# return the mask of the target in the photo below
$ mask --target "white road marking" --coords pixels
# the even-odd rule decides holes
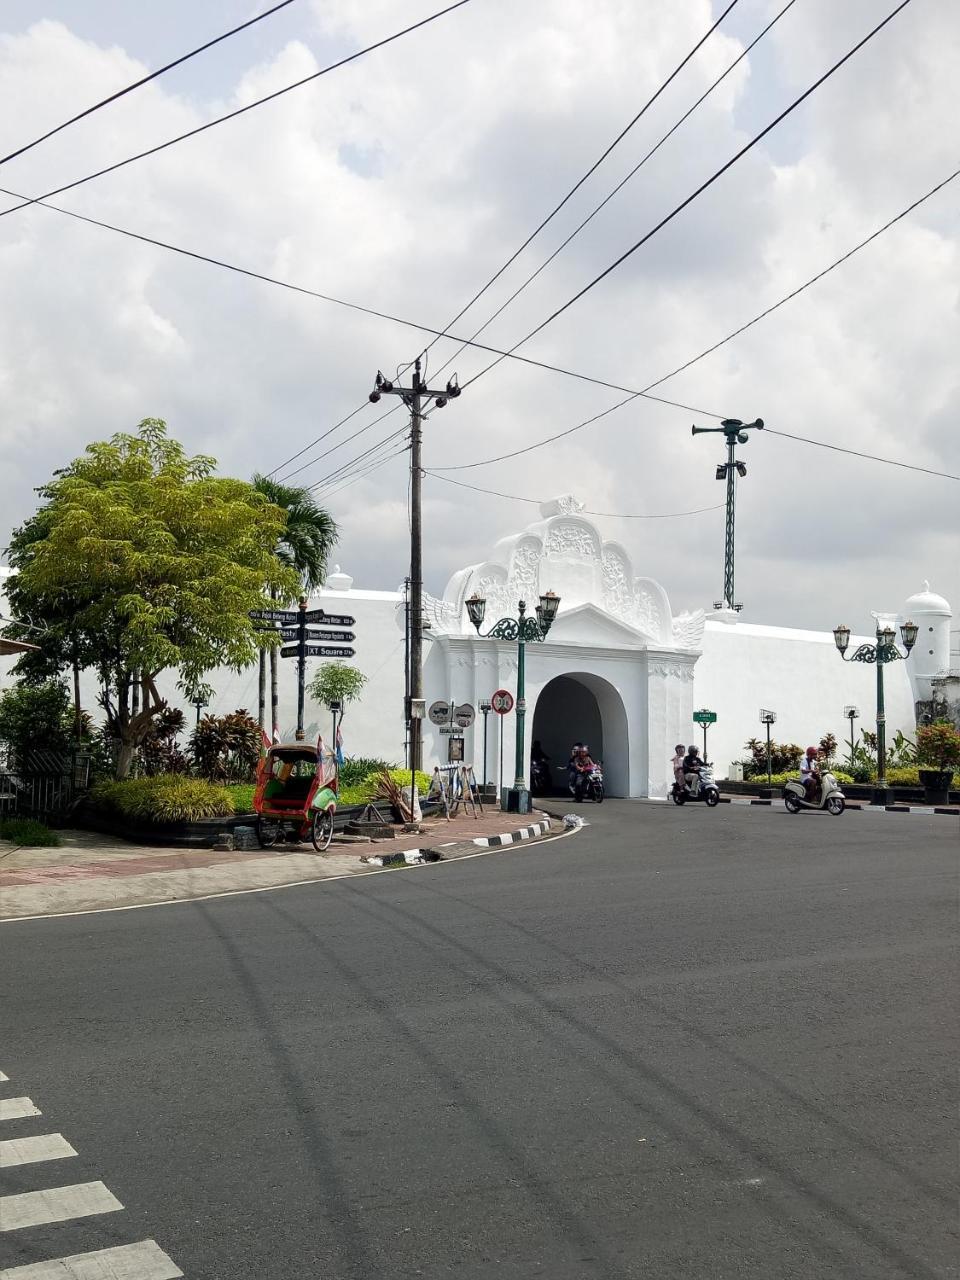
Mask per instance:
[[[124,1207],[101,1181],[96,1181],[49,1189],[0,1197],[0,1231],[5,1232],[48,1223],[64,1221],[119,1210]]]
[[[6,1082],[10,1079],[4,1072],[0,1071],[0,1082]]]
[[[28,1117],[42,1114],[29,1097],[17,1097],[19,1098],[0,1099],[0,1121]]]
[[[77,1152],[60,1134],[56,1133],[10,1140],[0,1141],[0,1169],[12,1167],[25,1164],[76,1156]]]
[[[136,1243],[87,1253],[72,1255],[49,1261],[19,1266],[0,1271],[0,1280],[176,1280],[184,1274],[152,1239]]]

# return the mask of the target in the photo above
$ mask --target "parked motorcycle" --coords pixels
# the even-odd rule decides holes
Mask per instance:
[[[798,780],[787,781],[783,789],[783,798],[787,812],[798,813],[802,809],[825,810],[838,817],[845,810],[845,797],[834,775],[828,771],[821,773],[820,793],[816,800],[812,802],[808,800],[803,783]]]
[[[701,765],[697,782],[694,786],[688,785],[681,785],[676,781],[671,790],[671,798],[676,805],[680,806],[689,801],[695,801],[702,800],[709,807],[715,807],[719,802],[720,796],[719,788],[714,780],[712,763],[704,761]]]
[[[546,759],[531,760],[530,770],[531,774],[531,790],[534,795],[550,795],[554,791],[549,766]]]

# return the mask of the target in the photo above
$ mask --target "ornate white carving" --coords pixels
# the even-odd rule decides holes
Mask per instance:
[[[674,643],[680,648],[694,650],[701,648],[705,624],[705,613],[703,609],[692,612],[686,612],[677,616],[673,619],[672,632]]]
[[[612,614],[626,620],[631,620],[635,612],[635,602],[630,577],[630,566],[624,554],[618,549],[604,546],[602,562],[604,607]]]
[[[449,601],[434,597],[426,592],[422,592],[422,611],[425,621],[429,622],[431,631],[440,634],[446,634],[458,630],[459,618],[459,613],[456,605]],[[405,607],[401,604],[398,608],[402,621]]]
[[[695,678],[692,666],[671,663],[655,662],[648,665],[648,671],[650,675],[663,679],[673,678],[686,682],[690,682]]]
[[[559,522],[552,525],[549,532],[545,549],[548,555],[569,555],[586,559],[594,559],[599,555],[600,541],[597,531],[579,522]]]
[[[512,598],[534,601],[539,596],[539,568],[543,548],[540,538],[529,536],[521,539],[516,545],[512,556],[509,588]]]

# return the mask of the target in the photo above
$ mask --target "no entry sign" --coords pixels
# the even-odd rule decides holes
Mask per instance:
[[[514,708],[514,699],[511,693],[503,688],[495,692],[491,698],[491,706],[493,711],[501,716],[509,713]]]

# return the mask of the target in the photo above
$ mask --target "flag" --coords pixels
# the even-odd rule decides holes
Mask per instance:
[[[273,743],[278,745],[281,741],[281,735],[279,726],[275,724],[273,730]]]
[[[335,751],[338,766],[342,766],[344,762],[344,759],[342,747],[342,734],[340,725],[338,722],[336,733],[336,753]]]
[[[261,728],[261,739],[260,758],[263,759],[269,751],[271,744],[270,738],[267,734],[265,729]]]

